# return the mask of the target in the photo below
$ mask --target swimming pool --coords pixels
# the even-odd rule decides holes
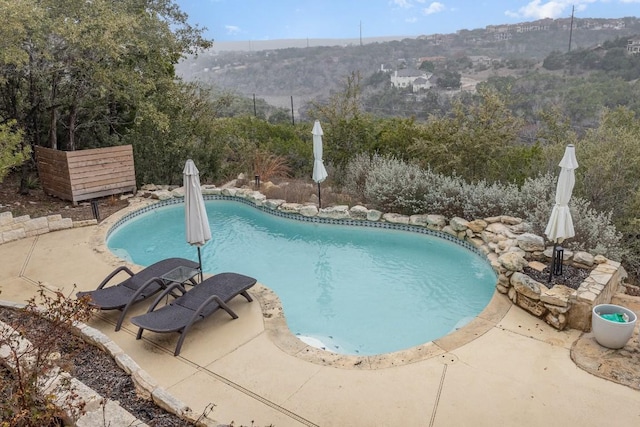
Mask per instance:
[[[495,289],[496,276],[487,261],[478,254],[454,242],[428,235],[390,229],[341,225],[338,220],[331,224],[299,221],[269,214],[240,202],[224,200],[206,201],[213,239],[202,248],[204,272],[212,274],[231,271],[252,276],[276,292],[281,300],[289,329],[306,342],[342,354],[369,355],[398,351],[428,342],[454,331],[479,314],[489,302]],[[117,225],[108,236],[107,245],[116,255],[141,265],[147,265],[164,258],[177,256],[197,260],[197,250],[186,243],[184,232],[184,209],[181,203],[148,210]]]

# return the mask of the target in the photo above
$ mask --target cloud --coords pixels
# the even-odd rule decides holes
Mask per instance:
[[[240,27],[232,25],[225,25],[225,28],[228,35],[235,35],[240,33],[241,31]]]
[[[413,7],[413,6],[409,0],[392,0],[391,3],[401,8],[409,8]]]
[[[532,0],[526,5],[515,11],[506,10],[505,15],[515,18],[530,18],[534,19],[553,18],[557,18],[565,15],[570,10],[572,6],[575,6],[577,11],[582,11],[586,9],[588,4],[594,3],[599,0],[551,0],[547,1],[539,0]],[[640,0],[622,0],[625,1],[640,1]]]
[[[415,17],[410,17],[406,19],[405,18],[405,22],[410,23],[416,23],[418,19]]]
[[[441,12],[445,10],[445,5],[439,2],[432,2],[430,5],[422,10],[423,14],[428,15],[429,15]]]

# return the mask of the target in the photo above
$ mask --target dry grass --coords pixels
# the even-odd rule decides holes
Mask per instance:
[[[261,181],[265,182],[275,178],[285,178],[290,176],[291,169],[288,165],[285,157],[275,155],[266,151],[259,150],[254,154],[253,165],[254,175],[260,176]]]
[[[285,200],[290,203],[313,203],[318,204],[318,187],[316,183],[302,180],[285,180],[274,183],[277,185],[271,185],[264,183],[259,190],[269,199],[280,199]],[[320,189],[321,193],[322,207],[338,205],[347,205],[351,206],[352,202],[351,197],[345,194],[335,192],[330,184],[325,182],[321,184]]]

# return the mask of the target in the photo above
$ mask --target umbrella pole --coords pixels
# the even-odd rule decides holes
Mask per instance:
[[[318,187],[318,194],[319,204],[319,208],[321,208],[321,196],[320,187],[320,183],[317,183]]]
[[[204,281],[203,280],[202,264],[201,257],[201,251],[199,245],[197,249],[198,251],[199,268],[200,272],[200,282]]]
[[[548,282],[550,283],[556,267],[555,265],[556,259],[556,243],[554,242],[550,269],[549,274]]]

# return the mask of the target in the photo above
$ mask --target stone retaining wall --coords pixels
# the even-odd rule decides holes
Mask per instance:
[[[97,224],[97,220],[73,221],[69,218],[64,218],[59,214],[36,218],[32,219],[29,215],[14,217],[11,212],[0,212],[0,244],[1,244],[54,231]]]

